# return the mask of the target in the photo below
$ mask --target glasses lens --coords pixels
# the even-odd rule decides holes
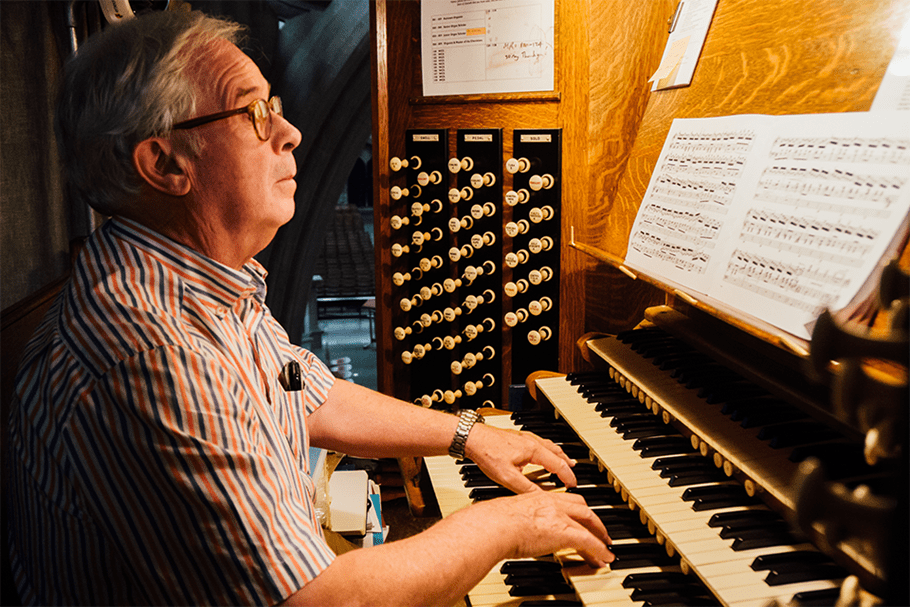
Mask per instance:
[[[264,100],[257,100],[253,105],[253,110],[252,114],[254,126],[258,137],[264,141],[269,140],[271,127],[270,110],[269,106]]]
[[[274,96],[268,101],[272,111],[273,112],[280,116],[283,116],[283,109],[281,100],[279,96]]]

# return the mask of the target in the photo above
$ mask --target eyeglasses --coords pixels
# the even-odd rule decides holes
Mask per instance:
[[[271,112],[283,117],[283,111],[280,97],[274,95],[268,101],[257,99],[245,107],[221,112],[184,121],[173,125],[172,129],[190,129],[219,120],[244,113],[248,114],[258,138],[263,141],[267,141],[270,137],[272,123]]]

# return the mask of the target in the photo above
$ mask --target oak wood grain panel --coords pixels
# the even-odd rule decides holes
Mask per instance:
[[[594,10],[594,2],[586,1],[562,2],[557,21],[557,35],[559,42],[557,59],[558,82],[564,94],[559,110],[559,122],[562,129],[562,205],[561,222],[559,359],[558,368],[545,370],[566,372],[578,369],[577,352],[575,341],[583,328],[585,313],[585,298],[579,296],[584,290],[584,261],[567,246],[572,226],[585,223],[590,214],[591,193],[587,158],[589,134],[588,130],[591,46],[591,33],[586,25]]]
[[[617,233],[611,230],[626,223],[615,220],[613,202],[638,132],[638,128],[650,95],[648,79],[658,66],[667,36],[667,22],[675,8],[675,0],[638,3],[610,0],[596,3],[589,17],[590,46],[586,155],[588,170],[589,195],[585,205],[574,205],[567,220],[575,227],[575,237],[579,242],[626,241],[629,231]],[[584,266],[584,324],[572,326],[575,337],[587,331],[615,332],[634,326],[642,317],[645,308],[663,301],[663,294],[649,285],[634,281],[615,269],[572,250],[571,256]],[[579,352],[572,361],[574,365],[582,365]]]

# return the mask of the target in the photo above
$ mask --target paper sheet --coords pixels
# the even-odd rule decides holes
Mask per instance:
[[[651,91],[682,86],[690,84],[707,35],[710,24],[717,4],[717,0],[679,0],[675,21],[667,41],[660,65],[655,73],[649,80],[652,84]]]
[[[656,277],[699,298],[715,300],[804,339],[811,335],[811,326],[824,307],[840,311],[876,285],[869,282],[886,251],[894,248],[896,239],[905,232],[910,204],[910,114],[890,112],[779,116],[748,115],[674,121],[631,231],[626,266]]]
[[[871,107],[871,111],[893,110],[910,111],[910,21],[904,27],[897,47]]]
[[[422,0],[421,5],[421,35],[423,90],[425,96],[548,91],[554,90],[554,40],[555,0]]]

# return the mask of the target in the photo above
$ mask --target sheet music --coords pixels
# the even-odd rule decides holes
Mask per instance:
[[[626,265],[748,314],[804,339],[810,337],[812,324],[824,307],[837,311],[862,298],[875,286],[875,267],[906,230],[910,196],[910,117],[905,113],[792,116],[742,116],[674,121],[630,235]]]

